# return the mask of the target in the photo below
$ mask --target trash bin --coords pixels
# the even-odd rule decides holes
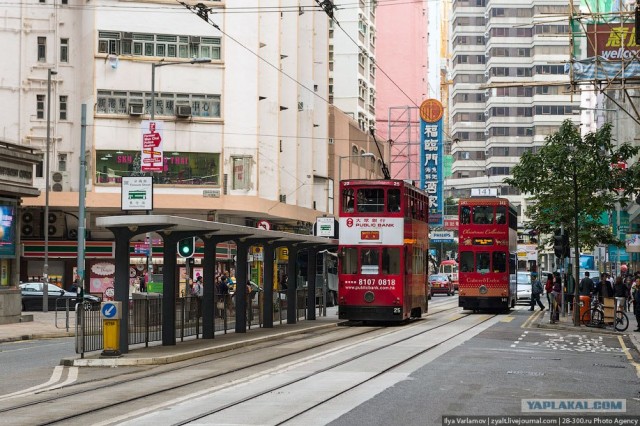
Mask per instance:
[[[579,297],[580,313],[580,319],[590,320],[590,314],[586,314],[586,316],[583,316],[585,312],[589,312],[590,310],[590,306],[591,296],[582,295]]]

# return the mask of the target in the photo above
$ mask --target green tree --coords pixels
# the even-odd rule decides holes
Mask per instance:
[[[599,130],[581,137],[579,128],[569,120],[565,120],[557,132],[548,136],[543,146],[535,152],[526,152],[512,171],[513,178],[506,178],[503,182],[518,188],[528,199],[527,215],[530,219],[529,227],[537,229],[541,234],[551,235],[562,224],[572,238],[571,248],[575,245],[575,214],[578,218],[579,243],[582,249],[588,250],[599,244],[622,244],[612,233],[609,227],[598,222],[602,213],[613,210],[618,201],[623,207],[628,203],[628,196],[636,192],[639,184],[640,167],[636,164],[626,169],[619,169],[611,166],[619,162],[626,162],[639,153],[639,148],[626,143],[616,146],[612,140],[610,123],[603,125]],[[577,188],[578,212],[574,208],[574,188]],[[549,245],[548,239],[541,243]]]

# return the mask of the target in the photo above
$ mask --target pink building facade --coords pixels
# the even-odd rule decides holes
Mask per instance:
[[[379,67],[376,71],[376,136],[382,140],[393,140],[388,164],[392,178],[413,180],[419,183],[419,172],[420,122],[418,109],[422,101],[435,95],[428,92],[428,22],[426,2],[408,2],[395,4],[391,7],[379,7],[376,16],[376,24],[377,36],[375,57]]]

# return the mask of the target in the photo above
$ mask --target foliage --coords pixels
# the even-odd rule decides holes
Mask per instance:
[[[563,226],[574,239],[574,220],[576,213],[574,206],[574,177],[577,190],[579,241],[582,249],[589,249],[598,244],[623,244],[613,236],[609,227],[598,222],[602,213],[613,210],[618,201],[624,207],[628,202],[628,196],[636,192],[635,188],[640,187],[639,181],[640,169],[637,164],[625,170],[619,169],[611,166],[619,161],[625,162],[638,154],[639,148],[627,143],[615,146],[611,136],[612,127],[609,122],[596,131],[581,137],[579,128],[567,119],[562,124],[557,132],[548,136],[543,146],[535,152],[526,152],[512,171],[513,178],[506,178],[503,182],[518,188],[529,199],[527,214],[532,222],[527,226],[538,230],[540,234],[552,235],[554,230]]]

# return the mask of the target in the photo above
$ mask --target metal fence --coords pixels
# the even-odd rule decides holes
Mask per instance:
[[[162,341],[162,295],[150,293],[137,293],[129,300],[128,333],[128,341],[130,345],[139,344],[149,345],[149,342]],[[100,304],[84,303],[75,305],[76,352],[83,357],[86,352],[102,350],[104,346]],[[176,299],[176,340],[183,341],[188,337],[200,338],[202,334],[202,300],[194,295]],[[236,305],[234,295],[218,296],[214,309],[214,332],[226,333],[230,330],[235,330]],[[264,323],[264,292],[258,292],[247,296],[246,324],[248,329],[255,327],[262,327]],[[274,296],[273,309],[273,324],[282,324],[287,319],[287,298],[284,292],[275,292]],[[306,303],[307,289],[299,289],[296,297],[298,319],[307,319]],[[73,311],[67,309],[67,323],[70,317],[68,313]]]

